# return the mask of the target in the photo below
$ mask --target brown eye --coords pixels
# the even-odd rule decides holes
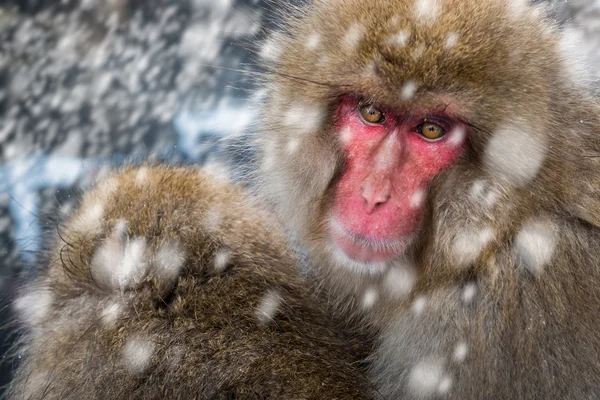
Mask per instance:
[[[360,106],[360,112],[362,117],[366,122],[374,124],[381,124],[384,120],[384,116],[382,111],[376,107],[370,104]]]
[[[447,133],[440,125],[430,122],[424,122],[416,128],[416,132],[428,139],[431,140],[439,139]]]

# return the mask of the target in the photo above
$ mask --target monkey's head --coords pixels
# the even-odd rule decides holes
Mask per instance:
[[[340,266],[366,276],[376,276],[409,259],[428,260],[433,274],[452,274],[465,270],[493,244],[501,245],[504,237],[517,231],[528,218],[565,202],[566,174],[573,171],[568,160],[585,141],[577,128],[580,119],[592,117],[570,115],[568,102],[585,103],[580,77],[573,69],[580,60],[563,56],[565,32],[547,21],[547,7],[517,0],[316,0],[311,7],[292,11],[282,32],[276,32],[263,48],[269,78],[261,111],[260,163],[261,187],[281,216],[311,248],[316,264]]]

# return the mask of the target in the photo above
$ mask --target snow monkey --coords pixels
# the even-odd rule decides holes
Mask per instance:
[[[230,188],[209,189],[190,174],[134,169],[116,177],[119,189],[108,181],[88,195],[76,217],[61,232],[65,244],[51,257],[50,270],[35,296],[25,295],[17,304],[30,325],[25,360],[12,387],[14,393],[66,397],[210,397],[222,396],[295,398],[484,399],[590,399],[600,394],[600,148],[600,111],[575,47],[577,35],[550,22],[546,5],[514,0],[315,0],[305,5],[292,5],[282,26],[261,49],[267,68],[263,100],[258,104],[256,190],[296,242],[307,251],[309,286],[305,290],[284,240],[260,219],[261,213],[230,201]],[[374,391],[362,379],[361,327],[376,333],[367,373]],[[257,318],[274,318],[276,324],[256,325]],[[357,324],[348,330],[337,318]],[[88,323],[65,324],[79,317]],[[217,213],[206,211],[224,202]]]
[[[371,357],[370,376],[380,394],[389,399],[584,399],[600,397],[600,108],[576,49],[577,37],[573,30],[550,22],[551,10],[545,4],[515,0],[314,0],[309,6],[291,11],[286,24],[262,49],[269,70],[257,139],[260,149],[258,172],[260,191],[307,251],[313,273],[319,276],[340,310],[363,314],[380,331]]]
[[[195,169],[149,166],[138,169],[130,168],[113,175],[84,196],[79,210],[59,231],[59,238],[39,279],[16,302],[17,311],[29,328],[21,344],[22,362],[9,390],[8,399],[242,399],[274,398],[295,399],[333,399],[370,398],[371,389],[361,363],[368,352],[368,338],[328,316],[324,302],[311,295],[312,284],[303,277],[285,239],[265,213],[251,204],[240,188],[224,184]]]

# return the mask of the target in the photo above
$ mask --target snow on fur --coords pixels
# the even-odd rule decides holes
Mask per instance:
[[[14,309],[21,320],[31,327],[39,326],[49,315],[54,297],[52,293],[48,290],[42,289],[36,289],[28,291],[14,301]]]
[[[517,235],[514,245],[519,261],[531,272],[536,274],[542,271],[545,265],[549,263],[553,255],[556,243],[556,229],[551,221],[544,219],[527,221]]]
[[[149,365],[155,349],[155,344],[147,338],[142,336],[138,337],[136,336],[127,340],[122,349],[122,362],[131,373],[142,373]]]
[[[280,293],[276,290],[272,289],[266,292],[262,298],[258,307],[256,311],[256,316],[260,323],[266,323],[272,320],[277,312],[281,301]]]
[[[127,237],[127,223],[124,221],[118,221],[111,235],[97,250],[92,259],[92,273],[97,281],[103,284],[107,287],[123,290],[136,287],[141,281],[146,273],[147,263],[145,258],[146,242],[144,238],[137,238],[131,239]]]

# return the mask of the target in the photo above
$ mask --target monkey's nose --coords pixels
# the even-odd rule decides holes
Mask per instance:
[[[386,203],[391,198],[391,184],[388,179],[384,179],[378,182],[374,182],[370,179],[366,179],[361,186],[361,195],[365,203],[368,213],[373,212],[378,207]]]

